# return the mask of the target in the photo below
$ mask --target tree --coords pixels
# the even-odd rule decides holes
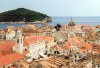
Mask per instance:
[[[57,25],[53,27],[58,31],[60,30],[61,26],[61,24],[57,24]]]
[[[19,21],[32,22],[38,20],[40,21],[46,18],[46,17],[49,18],[51,18],[45,14],[43,14],[39,12],[34,11],[27,9],[23,8],[19,8],[17,9],[8,11],[1,13],[0,14],[0,21],[3,22],[19,22]]]

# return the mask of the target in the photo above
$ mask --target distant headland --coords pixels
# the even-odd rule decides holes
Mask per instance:
[[[46,20],[47,22],[51,22],[51,17],[45,14],[43,14],[39,12],[34,11],[24,8],[17,8],[17,9],[4,12],[0,13],[0,23],[12,23],[10,24],[19,23],[26,23],[30,22],[33,23],[33,22],[37,23],[43,21],[41,20]]]

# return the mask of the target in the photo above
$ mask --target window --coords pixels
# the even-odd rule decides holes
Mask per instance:
[[[17,39],[17,43],[19,43],[19,39]]]
[[[83,68],[85,66],[82,65],[81,67]]]
[[[78,57],[81,58],[81,56]]]
[[[23,40],[24,39],[21,39],[21,44]]]
[[[54,51],[54,54],[57,54],[57,51]]]
[[[70,52],[71,54],[71,49]]]
[[[76,58],[75,61],[76,63]]]
[[[67,40],[64,41],[67,42]]]
[[[27,51],[27,49],[24,50]]]
[[[96,47],[95,44],[94,47]]]
[[[47,44],[46,47],[47,49]]]
[[[56,42],[56,40],[53,41]]]
[[[77,54],[79,54],[78,52]]]

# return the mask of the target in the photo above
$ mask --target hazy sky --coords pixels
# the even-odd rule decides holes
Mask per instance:
[[[100,0],[0,0],[0,12],[8,11],[9,10],[18,8],[22,7],[20,8],[25,8],[33,10],[40,12],[41,12],[50,16],[100,16]]]

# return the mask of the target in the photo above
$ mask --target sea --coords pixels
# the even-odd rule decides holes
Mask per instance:
[[[55,26],[56,24],[67,25],[71,20],[71,19],[76,23],[74,24],[83,25],[88,25],[93,26],[100,25],[100,16],[93,16],[95,17],[92,16],[90,17],[51,17],[52,21],[53,22],[48,22],[47,24],[51,26]],[[27,25],[25,24],[0,24],[0,29],[2,29],[8,26],[12,26],[16,28],[17,27]],[[37,27],[41,27],[41,24],[36,24]]]

